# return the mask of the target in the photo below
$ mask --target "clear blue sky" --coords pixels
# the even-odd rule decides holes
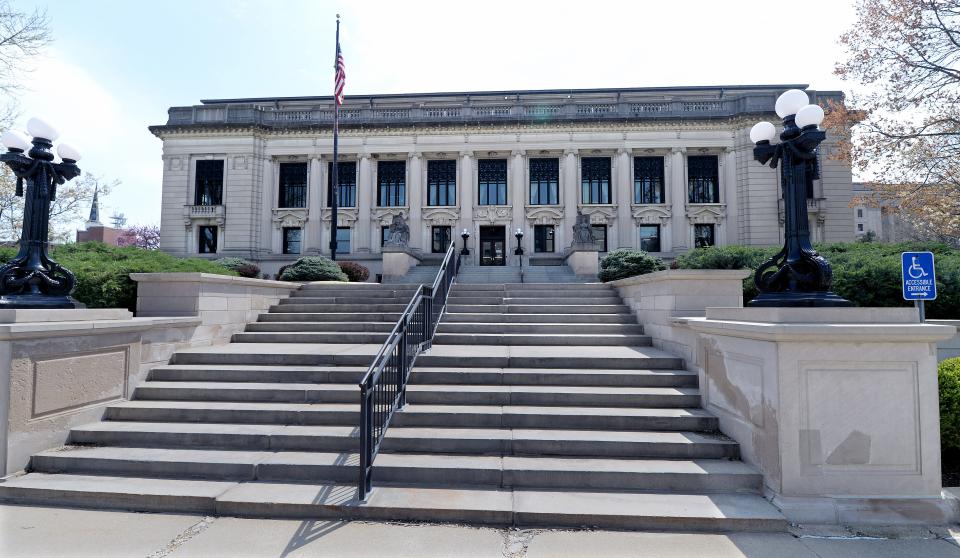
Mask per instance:
[[[120,210],[134,223],[159,223],[162,143],[147,132],[147,125],[164,123],[169,106],[197,104],[200,99],[260,96],[327,95],[331,92],[335,13],[343,15],[342,44],[347,65],[347,95],[396,92],[774,83],[808,83],[816,89],[848,89],[831,72],[842,52],[835,40],[854,20],[853,8],[838,0],[811,0],[804,3],[754,0],[646,2],[596,0],[586,3],[522,1],[446,2],[255,0],[54,0],[42,1],[12,0],[21,11],[46,6],[56,41],[25,78],[20,128],[30,115],[42,116],[61,129],[62,138],[84,151],[83,169],[123,183],[106,201],[106,214]],[[789,30],[804,52],[789,53],[777,48]]]

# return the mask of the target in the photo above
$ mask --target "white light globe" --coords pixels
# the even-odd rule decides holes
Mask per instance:
[[[18,149],[22,151],[26,151],[30,149],[30,143],[24,135],[12,130],[5,131],[0,140],[7,149]]]
[[[60,143],[58,146],[57,152],[62,160],[71,160],[75,162],[80,160],[81,158],[79,151],[70,145],[65,143]]]
[[[753,143],[758,143],[762,141],[772,141],[776,135],[776,128],[772,123],[764,121],[755,124],[750,131],[750,138]]]
[[[792,89],[786,91],[778,97],[775,106],[776,113],[782,118],[796,114],[798,110],[809,103],[809,99],[807,95],[804,91],[796,89]]]
[[[803,107],[796,114],[795,121],[797,126],[801,128],[808,126],[818,126],[823,120],[825,115],[823,109],[818,105],[811,104]]]
[[[464,235],[469,236],[469,233],[467,229],[465,228],[464,228],[461,234],[462,236]]]
[[[27,129],[31,136],[35,138],[42,138],[54,142],[59,136],[59,132],[51,125],[42,119],[34,117],[27,122]]]

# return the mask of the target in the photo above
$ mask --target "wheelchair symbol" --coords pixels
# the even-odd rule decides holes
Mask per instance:
[[[916,256],[912,256],[912,262],[911,266],[907,270],[909,276],[913,279],[918,279],[927,276],[928,274],[918,262]]]

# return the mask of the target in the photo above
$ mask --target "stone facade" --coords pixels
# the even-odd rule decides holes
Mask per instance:
[[[344,239],[341,259],[361,261],[380,273],[382,231],[398,213],[410,224],[410,248],[431,254],[434,240],[458,239],[464,228],[470,233],[471,263],[482,263],[481,236],[502,235],[503,245],[496,254],[515,266],[513,230],[523,228],[525,254],[533,259],[563,256],[571,244],[572,228],[578,210],[588,215],[598,235],[605,232],[607,249],[645,247],[669,258],[711,238],[714,244],[772,245],[782,242],[783,211],[777,171],[754,162],[748,129],[758,120],[778,121],[773,111],[775,98],[792,85],[711,87],[350,96],[341,109],[340,162],[348,162],[356,186],[337,215]],[[163,187],[161,249],[182,256],[213,249],[211,257],[238,256],[257,260],[269,272],[303,254],[328,253],[331,230],[328,188],[332,148],[332,98],[302,98],[211,100],[196,106],[170,108],[168,123],[150,128],[163,142]],[[823,170],[808,204],[814,241],[847,241],[853,239],[850,168],[829,158],[829,139],[821,158]],[[544,199],[533,200],[531,163],[536,164],[551,159],[555,174],[545,180]],[[304,194],[281,196],[281,179],[288,168],[305,174]],[[398,170],[403,192],[393,204],[384,200],[387,167]],[[202,197],[197,190],[213,168],[221,185],[217,195]],[[506,191],[497,191],[480,167],[498,164]],[[812,103],[843,99],[841,93],[809,91]],[[654,177],[653,198],[638,195],[649,175]],[[215,242],[201,246],[201,235],[215,235]],[[697,183],[708,193],[694,200]],[[453,194],[444,199],[442,193],[452,182]],[[441,178],[432,173],[442,168],[448,173]],[[642,165],[653,162],[653,172]]]

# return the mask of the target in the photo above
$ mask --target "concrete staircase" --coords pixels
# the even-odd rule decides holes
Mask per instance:
[[[458,278],[458,284],[493,284],[497,285],[527,283],[586,283],[588,279],[576,276],[567,265],[547,266],[526,266],[521,269],[519,266],[489,266],[463,265]]]
[[[510,525],[689,530],[785,530],[783,515],[760,496],[761,476],[738,459],[738,445],[716,432],[717,419],[700,409],[696,375],[684,371],[679,358],[654,349],[616,293],[607,285],[558,282],[543,284],[455,284],[433,348],[419,357],[408,390],[408,406],[395,416],[374,466],[374,492],[364,504],[356,500],[359,403],[357,383],[413,292],[415,285],[306,286],[253,323],[229,345],[178,351],[170,364],[154,369],[131,401],[109,406],[102,422],[73,429],[68,446],[33,456],[28,474],[0,482],[0,499],[13,502],[247,516],[442,521]]]
[[[396,284],[400,285],[411,284],[419,285],[420,284],[432,285],[439,270],[439,265],[428,265],[422,264],[410,269],[406,275],[402,276],[386,276],[382,279],[384,284]]]

